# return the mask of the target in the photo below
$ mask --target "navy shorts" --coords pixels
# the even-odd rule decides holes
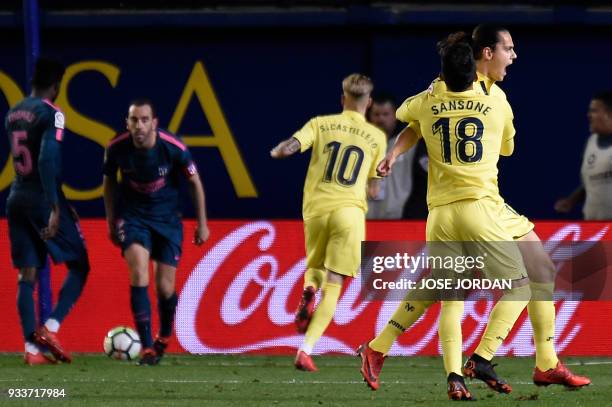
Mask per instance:
[[[42,267],[46,264],[47,255],[50,255],[55,263],[63,263],[78,260],[87,261],[87,253],[83,236],[81,232],[76,213],[62,196],[59,201],[60,215],[59,227],[56,236],[46,241],[42,240],[40,233],[43,228],[47,227],[51,209],[48,205],[40,204],[41,200],[32,199],[31,195],[28,199],[17,194],[8,197],[6,209],[13,265],[17,268]]]
[[[181,256],[182,252],[183,229],[180,219],[173,220],[169,222],[151,221],[141,217],[125,215],[117,221],[117,231],[123,252],[134,243],[138,243],[148,250],[152,259],[158,262],[176,267]]]

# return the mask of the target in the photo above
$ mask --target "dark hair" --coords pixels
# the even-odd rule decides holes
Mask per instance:
[[[59,85],[65,72],[65,68],[63,64],[58,61],[49,58],[39,57],[36,62],[32,79],[31,80],[32,87],[39,90],[47,89],[55,85]]]
[[[378,104],[383,104],[388,103],[392,105],[393,107],[397,106],[397,104],[395,96],[388,92],[380,91],[382,92],[374,92],[372,95],[372,99],[373,103]]]
[[[462,31],[458,31],[460,32],[455,32],[450,34],[444,39],[437,42],[436,47],[439,55],[443,58],[444,54],[449,47],[455,44],[462,43],[467,44],[471,46],[472,40],[470,36],[466,33]]]
[[[508,30],[502,26],[491,24],[480,24],[473,29],[472,36],[472,46],[475,59],[480,59],[483,49],[488,47],[494,50],[497,43],[500,42],[499,32],[508,32]]]
[[[476,78],[476,66],[471,45],[471,38],[464,32],[457,32],[451,34],[445,39],[437,43],[438,51],[441,57],[442,72],[441,76],[449,90],[456,92],[464,91],[473,83]]]
[[[137,98],[131,101],[129,106],[135,106],[139,107],[147,105],[151,108],[152,114],[152,118],[157,118],[156,109],[153,103],[149,98],[146,98],[142,97],[144,98]]]
[[[605,91],[600,91],[594,94],[592,98],[592,100],[597,100],[603,102],[606,107],[608,110],[612,110],[612,91],[608,90],[603,90]]]

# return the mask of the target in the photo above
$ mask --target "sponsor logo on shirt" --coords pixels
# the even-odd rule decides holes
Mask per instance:
[[[133,180],[129,180],[129,184],[131,188],[138,192],[145,194],[151,194],[158,191],[163,188],[166,184],[165,178],[161,178],[149,183],[139,183]]]

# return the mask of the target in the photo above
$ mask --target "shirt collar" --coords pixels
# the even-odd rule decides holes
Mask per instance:
[[[365,122],[365,120],[366,120],[364,115],[356,111],[348,110],[344,110],[342,113],[342,115],[348,116],[352,118],[360,120]]]
[[[495,81],[485,75],[480,73],[481,72],[477,72],[477,80],[480,81],[484,82],[485,85],[487,89],[487,91],[490,91],[491,87],[495,84]]]

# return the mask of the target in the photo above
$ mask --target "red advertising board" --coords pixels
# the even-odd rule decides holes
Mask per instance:
[[[275,354],[293,353],[301,343],[303,337],[294,331],[293,314],[299,300],[305,263],[303,230],[301,221],[214,221],[210,223],[211,239],[202,247],[197,247],[186,239],[177,275],[177,291],[179,295],[175,328],[175,337],[169,350],[176,352],[205,353],[236,353],[251,352]],[[60,337],[70,351],[101,352],[103,336],[111,328],[118,325],[133,325],[130,309],[128,271],[118,249],[108,241],[104,220],[84,220],[82,226],[89,250],[92,269],[83,295],[62,326]],[[380,331],[398,304],[392,301],[362,301],[359,295],[361,282],[358,278],[346,283],[332,323],[315,349],[315,353],[352,353],[357,346]],[[608,323],[612,310],[612,301],[572,301],[560,299],[556,301],[557,317],[555,343],[559,353],[567,355],[612,355],[612,324]],[[12,270],[6,220],[0,221],[0,236],[5,236],[5,243],[0,246],[0,260],[3,271],[0,275],[0,307],[5,310],[2,323],[5,338],[0,343],[0,351],[23,351],[23,341],[15,304],[17,273]],[[436,355],[440,353],[437,333],[438,305],[430,308],[422,318],[400,338],[390,354],[398,355]],[[580,223],[538,222],[536,229],[542,240],[562,240],[579,241],[612,240],[608,223]],[[424,240],[425,222],[378,221],[368,223],[368,240]],[[467,353],[474,349],[486,324],[487,314],[493,304],[486,301],[466,302],[463,323],[464,347]],[[501,355],[534,355],[530,324],[524,313],[499,351]],[[54,266],[52,273],[53,288],[57,295],[66,269]],[[191,237],[195,226],[193,221],[185,221],[185,237]],[[156,311],[153,287],[150,287],[154,315]],[[154,318],[154,331],[158,321]]]

